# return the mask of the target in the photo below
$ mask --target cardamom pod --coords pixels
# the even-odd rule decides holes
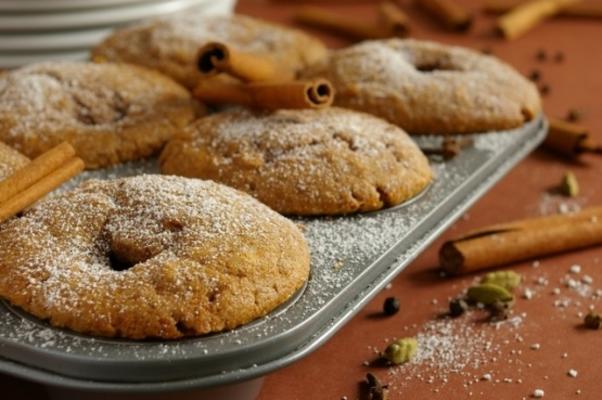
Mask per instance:
[[[385,350],[384,357],[390,362],[397,365],[405,363],[411,360],[415,355],[417,351],[418,346],[417,339],[410,337],[398,339],[389,345]]]
[[[572,172],[568,171],[563,176],[560,188],[561,192],[566,196],[570,197],[574,197],[578,196],[579,192],[579,185],[576,176]]]
[[[488,273],[482,278],[481,283],[483,284],[488,283],[497,285],[511,291],[520,285],[521,281],[521,276],[517,273],[513,271],[509,270],[503,270],[501,271],[496,271]]]
[[[468,300],[478,303],[481,303],[487,306],[491,305],[497,302],[508,302],[513,300],[513,295],[508,290],[501,286],[491,283],[482,283],[478,285],[470,287],[467,292],[467,296]]]

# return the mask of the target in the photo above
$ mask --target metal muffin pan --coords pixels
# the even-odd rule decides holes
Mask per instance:
[[[303,218],[295,220],[302,226],[310,246],[312,271],[308,283],[295,299],[266,317],[232,331],[202,337],[171,341],[139,341],[117,340],[85,336],[52,327],[0,302],[0,372],[53,386],[90,391],[131,393],[174,392],[232,384],[260,377],[302,358],[323,344],[444,230],[494,184],[543,140],[548,126],[542,115],[519,129],[473,136],[474,144],[452,160],[432,163],[435,174],[434,182],[418,198],[403,205],[377,212],[343,217]],[[85,173],[79,180],[95,177],[106,178],[157,172],[156,161],[149,160],[138,164],[127,164],[107,170]],[[416,137],[418,144],[431,147],[442,139],[436,136]]]

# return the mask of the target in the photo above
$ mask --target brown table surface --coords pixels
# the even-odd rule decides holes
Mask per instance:
[[[260,400],[287,399],[355,399],[360,397],[360,382],[369,371],[391,384],[390,399],[457,399],[461,398],[502,399],[529,398],[535,388],[545,390],[545,399],[602,399],[602,333],[580,328],[579,312],[586,312],[590,304],[602,311],[602,300],[591,296],[584,297],[560,283],[574,263],[581,265],[582,272],[572,277],[577,280],[587,274],[593,278],[592,289],[602,288],[602,248],[595,248],[541,259],[538,269],[530,261],[511,266],[524,275],[526,286],[536,293],[531,300],[517,299],[514,315],[527,314],[522,323],[515,328],[504,326],[498,330],[465,318],[453,323],[458,328],[467,327],[487,335],[498,351],[489,355],[487,364],[476,369],[466,368],[463,373],[438,373],[429,384],[433,366],[392,369],[364,366],[364,361],[374,359],[373,347],[382,349],[387,338],[414,334],[446,307],[448,298],[457,295],[475,277],[443,278],[437,274],[437,251],[443,241],[470,229],[493,223],[558,211],[560,204],[584,206],[602,204],[602,156],[587,156],[573,164],[538,149],[517,166],[411,265],[392,282],[392,287],[382,292],[326,344],[308,357],[267,377]],[[550,86],[550,93],[544,98],[545,110],[549,116],[563,117],[571,107],[583,114],[582,123],[588,126],[596,139],[602,141],[602,20],[559,18],[548,21],[518,40],[506,42],[491,34],[493,18],[479,13],[480,0],[464,0],[463,4],[473,9],[477,15],[476,24],[468,34],[449,33],[418,10],[409,5],[405,7],[412,20],[412,37],[462,45],[478,49],[489,48],[498,56],[527,75],[535,68],[541,71],[542,81]],[[266,0],[241,0],[237,11],[271,20],[289,23],[297,2],[270,2]],[[40,387],[21,380],[0,376],[0,387],[9,398],[45,398]],[[369,21],[376,18],[374,1],[349,1],[328,7],[344,15]],[[562,198],[549,193],[567,169],[575,172],[583,192],[575,199]],[[397,296],[401,302],[401,312],[390,318],[373,318],[381,310],[383,301],[387,296]],[[534,54],[543,49],[552,58],[558,51],[565,55],[564,62],[538,62]],[[350,43],[312,30],[334,48]],[[558,307],[553,303],[560,298],[572,300],[566,308]],[[486,373],[492,373],[492,381],[474,380]],[[569,368],[579,372],[575,379],[567,375]],[[562,289],[558,297],[551,293],[557,287]],[[529,348],[534,343],[541,345],[539,351]],[[544,286],[535,282],[544,278]]]

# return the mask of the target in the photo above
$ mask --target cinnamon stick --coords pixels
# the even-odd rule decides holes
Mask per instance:
[[[572,158],[584,153],[595,153],[602,154],[602,144],[593,142],[587,129],[580,125],[557,119],[549,119],[549,129],[548,134],[543,144],[547,148],[565,156]]]
[[[459,31],[465,31],[469,29],[472,24],[473,19],[473,15],[468,11],[456,3],[452,0],[415,0],[417,5],[426,11],[438,21],[444,24],[449,29]]]
[[[602,244],[602,206],[583,210],[575,213],[528,219],[505,224],[495,225],[477,230],[457,239],[446,242],[442,247],[439,254],[441,266],[450,273],[464,273],[477,271],[510,263],[586,247]]]
[[[334,98],[334,90],[330,82],[324,79],[318,79],[311,81],[274,82],[266,83],[229,83],[212,80],[201,80],[194,91],[194,96],[201,101],[210,104],[237,104],[253,108],[270,110],[285,109],[325,108],[331,105]]]
[[[84,162],[78,158],[72,158],[63,165],[48,174],[24,190],[13,196],[6,201],[0,204],[0,223],[1,223],[14,216],[36,202],[68,180],[75,176],[85,168]]]
[[[10,176],[0,182],[0,204],[1,204],[32,185],[48,174],[62,165],[67,161],[75,156],[75,150],[70,144],[65,142],[44,153],[30,162],[27,166],[16,171]]]
[[[295,77],[293,71],[284,71],[266,58],[238,51],[223,43],[215,42],[210,42],[201,47],[198,51],[196,61],[197,69],[201,74],[209,77],[219,73],[224,72],[236,77],[246,82],[251,82],[275,80],[291,80]]]
[[[602,2],[598,1],[593,1],[582,1],[568,6],[560,10],[557,15],[562,16],[592,18],[602,18]],[[495,14],[502,14],[511,10],[524,3],[524,0],[489,0],[485,3],[484,10],[487,12]]]
[[[380,39],[394,36],[392,32],[385,26],[367,23],[349,18],[317,7],[306,6],[302,8],[295,14],[294,19],[297,23],[320,29],[349,38],[353,40]]]
[[[407,36],[410,30],[409,18],[405,12],[396,4],[390,1],[385,1],[379,4],[379,15],[386,28],[391,34],[391,36],[395,36],[400,37]]]
[[[558,13],[562,10],[572,5],[576,4],[581,0],[531,0],[520,5],[498,19],[497,24],[497,30],[507,39],[514,39],[522,35],[542,21]]]

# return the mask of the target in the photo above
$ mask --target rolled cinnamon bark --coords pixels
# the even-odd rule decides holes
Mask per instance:
[[[25,189],[31,186],[48,174],[62,165],[67,161],[75,156],[75,150],[70,144],[65,142],[53,148],[34,159],[24,167],[16,171],[10,176],[0,182],[0,204],[1,204]]]
[[[294,16],[295,21],[301,24],[320,29],[349,38],[353,40],[380,39],[390,37],[394,35],[386,26],[365,23],[316,7],[307,6],[300,9]]]
[[[472,24],[473,18],[472,14],[452,0],[415,0],[417,5],[421,7],[436,19],[450,29],[458,31],[464,31],[469,29]]]
[[[197,54],[196,63],[198,71],[203,75],[209,77],[221,72],[225,72],[246,82],[251,82],[277,80],[281,81],[294,79],[294,75],[292,71],[284,71],[276,66],[275,64],[266,58],[237,51],[224,43],[214,42],[210,42],[200,48]]]
[[[22,191],[13,196],[6,201],[0,204],[0,224],[13,216],[26,209],[58,187],[62,184],[78,174],[83,170],[85,166],[83,161],[78,158],[73,158],[65,163]]]
[[[386,27],[388,31],[390,31],[392,36],[402,37],[407,36],[410,30],[409,18],[398,5],[390,1],[385,1],[379,4],[379,15]]]
[[[522,35],[542,21],[558,13],[562,10],[572,5],[576,4],[581,0],[531,0],[520,5],[498,19],[497,25],[497,29],[506,39],[514,39]]]
[[[562,16],[592,18],[602,18],[602,2],[594,0],[593,1],[582,1],[567,7],[559,11],[558,15]],[[524,4],[525,0],[489,0],[485,3],[484,10],[487,12],[495,14],[502,14],[510,11],[520,5]]]
[[[547,148],[565,156],[572,158],[584,153],[595,153],[602,154],[602,144],[597,144],[593,142],[587,129],[582,126],[557,119],[549,119],[549,129],[548,134],[543,144]]]
[[[277,83],[273,82],[267,83],[227,83],[214,80],[206,80],[199,82],[194,92],[194,96],[201,101],[210,104],[235,104],[242,105],[252,108],[272,110],[281,109],[292,109],[323,108],[331,105],[334,98],[334,89],[328,80],[322,79],[317,79],[312,81],[298,81]]]
[[[602,244],[602,207],[596,207],[569,214],[527,219],[506,224],[495,225],[474,231],[462,237],[446,242],[442,247],[439,254],[440,264],[446,271],[455,274],[473,272],[488,268],[496,267],[510,263],[586,247]]]

